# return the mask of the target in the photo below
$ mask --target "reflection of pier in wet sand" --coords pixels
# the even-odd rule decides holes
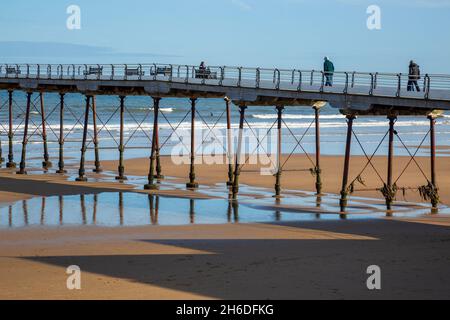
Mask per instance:
[[[349,204],[349,215],[339,215],[339,209],[336,205],[336,195],[327,195],[317,196],[312,193],[281,198],[261,197],[254,199],[250,198],[239,202],[221,198],[215,199],[194,199],[169,197],[153,194],[149,195],[131,192],[118,192],[87,195],[75,195],[34,198],[16,203],[0,209],[0,228],[10,228],[34,226],[75,226],[79,225],[120,226],[167,225],[208,224],[243,223],[260,222],[265,223],[289,221],[307,221],[321,219],[325,220],[340,219],[367,219],[388,216],[417,216],[430,214],[430,208],[422,204],[400,203],[393,207],[393,211],[383,211],[384,202],[380,201],[354,198]],[[444,213],[449,209],[443,208]]]

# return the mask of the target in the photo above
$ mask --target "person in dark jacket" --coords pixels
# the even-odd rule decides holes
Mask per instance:
[[[408,80],[407,91],[414,91],[415,88],[416,90],[416,91],[420,92],[420,88],[417,81],[421,79],[420,74],[420,67],[415,62],[411,60],[410,62],[409,69],[409,76]]]
[[[330,88],[333,84],[333,75],[335,70],[334,68],[334,64],[330,61],[328,57],[325,57],[324,60],[324,73],[326,80],[325,86],[330,86]]]

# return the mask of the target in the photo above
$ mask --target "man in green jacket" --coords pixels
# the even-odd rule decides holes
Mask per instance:
[[[333,75],[335,70],[334,67],[333,63],[330,61],[328,57],[325,57],[324,60],[324,74],[326,78],[326,81],[325,86],[330,86],[330,88],[333,84]]]

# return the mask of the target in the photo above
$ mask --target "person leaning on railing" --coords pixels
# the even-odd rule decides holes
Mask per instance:
[[[333,84],[333,75],[335,70],[334,65],[329,59],[330,58],[326,57],[324,59],[324,73],[326,80],[325,86],[330,86],[330,88]]]

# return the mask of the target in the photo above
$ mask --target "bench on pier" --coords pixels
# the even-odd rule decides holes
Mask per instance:
[[[21,70],[18,69],[14,67],[6,67],[6,72],[7,76],[9,74],[13,74],[17,75],[21,74]]]
[[[172,73],[172,68],[170,67],[157,67],[156,70],[154,69],[151,70],[151,75],[153,76],[158,75],[162,75],[166,77],[169,77]]]
[[[195,78],[200,79],[217,79],[217,72],[210,72],[212,71],[208,68],[206,69],[195,69]]]
[[[125,70],[125,75],[128,76],[144,76],[145,74],[146,73],[139,68],[128,68],[128,66]]]
[[[103,67],[89,67],[89,69],[84,71],[84,73],[82,73],[86,76],[91,75],[96,75],[98,76],[103,74]]]

